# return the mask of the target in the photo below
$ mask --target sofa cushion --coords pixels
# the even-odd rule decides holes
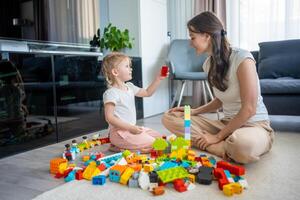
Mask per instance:
[[[272,79],[260,79],[261,91],[262,94],[300,94],[300,80],[289,77],[282,77],[284,78]]]
[[[260,79],[267,78],[291,77],[296,78],[300,78],[300,40],[288,40],[284,41],[266,42],[259,43],[260,50],[259,53],[258,74]]]

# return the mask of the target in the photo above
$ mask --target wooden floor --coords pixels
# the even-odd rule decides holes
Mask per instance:
[[[49,161],[55,157],[60,157],[64,149],[64,144],[68,143],[72,140],[68,140],[63,142],[51,145],[9,157],[0,160],[0,200],[20,200],[31,199],[44,192],[54,188],[64,183],[63,179],[56,179],[52,177],[49,173]],[[151,118],[140,120],[139,119],[138,124],[150,127],[161,132],[162,133],[166,131],[161,124],[160,120],[161,116],[157,116]],[[101,151],[107,152],[109,145],[104,145],[98,149]],[[99,131],[103,136],[107,134],[107,130]],[[79,142],[81,138],[77,138]],[[97,151],[97,149],[93,150]]]

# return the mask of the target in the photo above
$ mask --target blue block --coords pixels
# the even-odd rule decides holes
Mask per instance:
[[[191,166],[188,162],[184,161],[182,161],[181,166],[185,168],[187,168]]]
[[[224,172],[227,178],[231,178],[231,175],[229,171],[228,170],[224,170]]]
[[[235,182],[238,182],[239,180],[243,180],[244,178],[240,176],[234,176],[234,178],[233,178]]]
[[[159,170],[163,170],[175,167],[179,166],[178,165],[176,162],[168,161],[164,162],[159,168]]]
[[[92,179],[93,186],[94,185],[104,185],[106,182],[106,177],[104,175],[100,175],[98,176],[94,176]]]
[[[212,163],[214,165],[216,165],[216,160],[213,156],[209,156],[208,158],[211,164]]]
[[[90,158],[92,160],[96,160],[96,156],[95,155],[91,155]]]
[[[68,175],[64,180],[66,181],[64,182],[69,182],[73,180],[75,180],[75,176],[76,172],[74,169],[73,171],[71,171]]]
[[[184,127],[190,127],[191,125],[191,121],[189,120],[184,120]]]

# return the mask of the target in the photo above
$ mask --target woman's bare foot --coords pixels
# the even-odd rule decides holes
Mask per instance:
[[[205,149],[206,151],[219,157],[223,159],[225,159],[227,157],[225,152],[224,145],[224,141],[221,141],[221,142],[214,144],[213,144],[209,146]]]

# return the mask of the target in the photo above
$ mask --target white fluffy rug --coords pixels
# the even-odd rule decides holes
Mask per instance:
[[[231,199],[254,200],[272,200],[276,199],[285,200],[300,199],[299,190],[300,192],[300,173],[299,169],[300,159],[300,147],[299,149],[300,139],[299,134],[284,133],[276,135],[275,143],[271,152],[264,156],[262,158],[259,162],[247,165],[245,178],[246,178],[249,184],[249,189],[244,191],[243,193],[230,198]],[[181,193],[176,192],[171,185],[167,186],[165,190],[165,195],[154,197],[150,192],[135,188],[129,188],[126,186],[110,182],[107,178],[107,183],[103,186],[95,186],[89,181],[83,180],[66,183],[52,190],[46,192],[36,197],[35,200],[91,200],[96,199],[119,200],[128,199],[132,200],[159,199],[165,199],[180,200],[184,199],[191,200],[209,200],[229,199],[218,188],[217,182],[215,181],[210,185],[206,186],[197,184],[194,190]],[[53,179],[52,178],[49,174],[49,179]]]
[[[82,180],[80,181],[73,181],[65,184],[59,187],[45,193],[35,198],[35,200],[75,200],[89,200],[96,199],[119,200],[128,199],[132,200],[159,199],[170,199],[174,200],[179,199],[198,200],[211,199],[213,200],[225,198],[227,199],[219,189],[215,181],[212,185],[206,186],[197,184],[195,189],[191,191],[180,193],[174,190],[171,184],[166,187],[164,195],[155,197],[149,191],[143,190],[139,188],[130,188],[116,183],[112,183],[107,178],[108,182],[103,186],[95,186],[89,181]],[[240,196],[247,195],[246,192]]]

